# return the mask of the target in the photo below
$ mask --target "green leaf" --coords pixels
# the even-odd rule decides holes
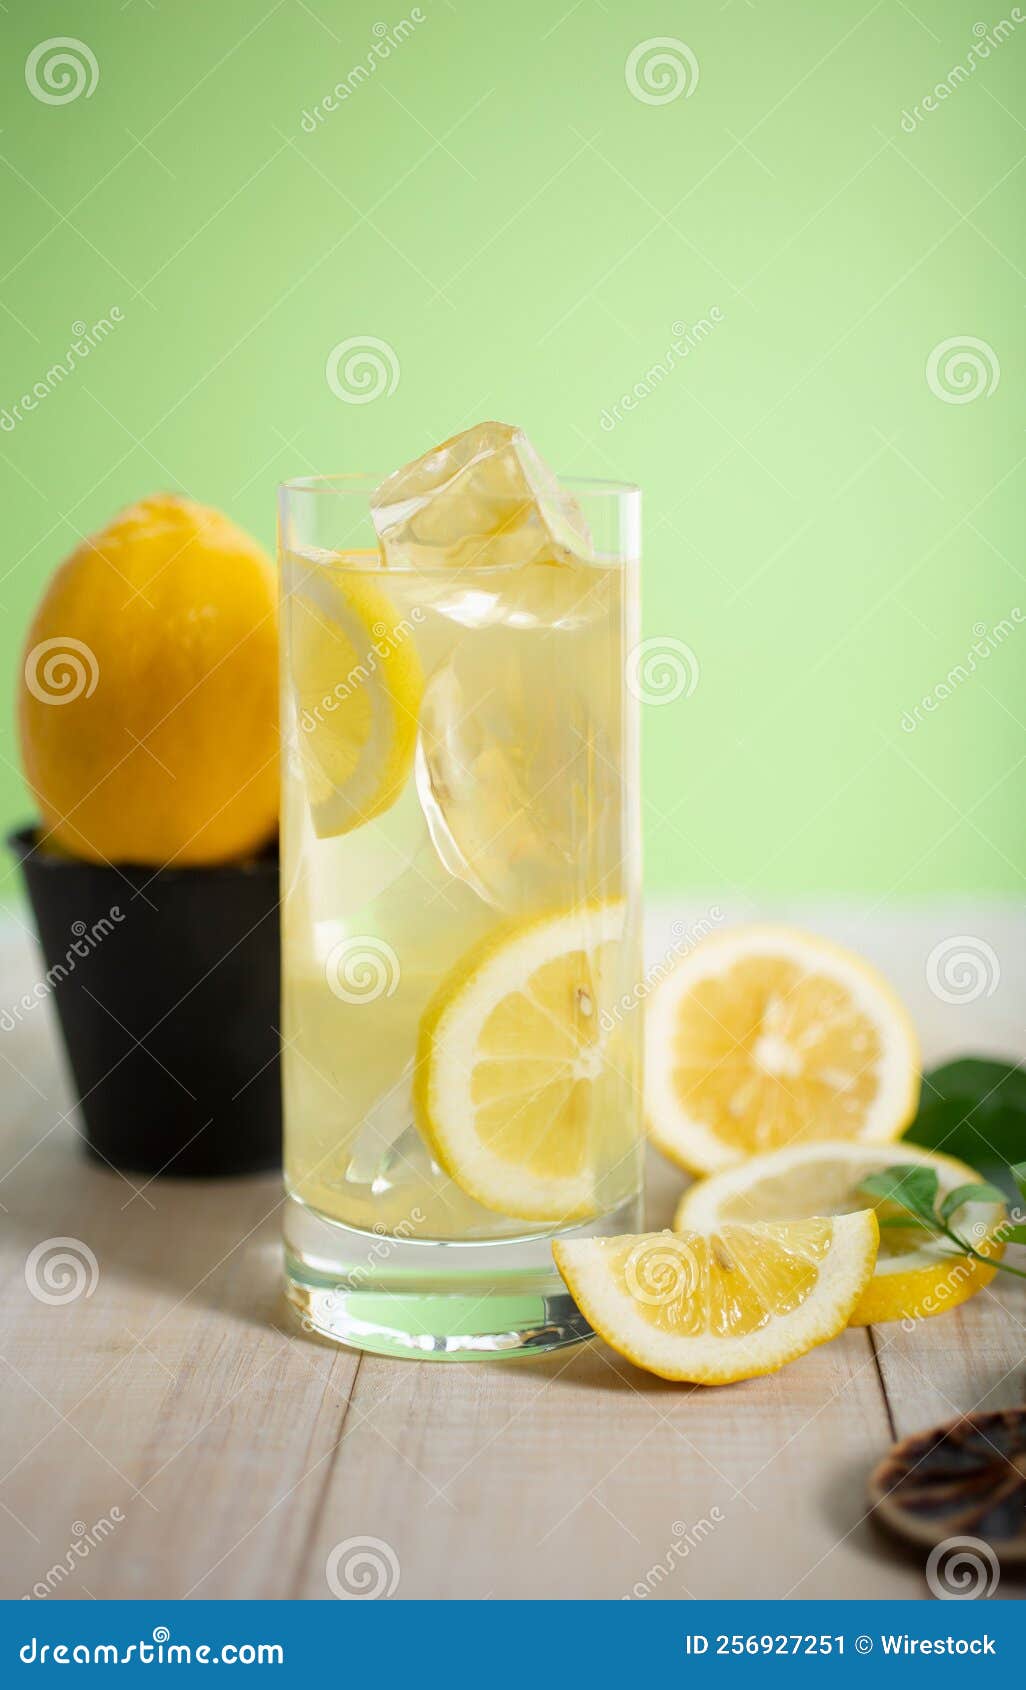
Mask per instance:
[[[945,1223],[949,1223],[954,1215],[964,1204],[972,1202],[1003,1203],[1005,1199],[1004,1193],[993,1185],[985,1182],[961,1184],[945,1195],[940,1207],[941,1220]]]
[[[1026,1162],[1021,1162],[1010,1166],[1010,1173],[1024,1202],[1026,1202]]]
[[[959,1158],[974,1168],[1001,1169],[1026,1160],[1026,1070],[1014,1062],[968,1057],[944,1065],[924,1075],[919,1112],[904,1136],[912,1143]]]
[[[1017,1245],[1026,1245],[1026,1225],[1014,1225],[1000,1228],[1000,1236],[1003,1241]]]
[[[935,1208],[938,1192],[938,1175],[934,1169],[918,1164],[897,1164],[883,1171],[871,1175],[862,1181],[861,1188],[870,1195],[893,1203],[920,1217],[928,1224],[935,1224]]]

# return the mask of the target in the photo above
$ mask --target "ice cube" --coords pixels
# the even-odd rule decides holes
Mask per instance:
[[[520,429],[497,422],[485,422],[457,435],[389,476],[371,496],[371,515],[388,564],[420,568],[587,563],[592,555],[591,539],[582,513]]]
[[[621,893],[620,868],[624,857],[615,722],[602,723],[575,679],[572,666],[556,664],[557,652],[533,653],[524,641],[511,646],[483,635],[460,646],[432,678],[423,697],[415,769],[417,791],[435,849],[445,870],[478,894],[490,906],[515,915]]]

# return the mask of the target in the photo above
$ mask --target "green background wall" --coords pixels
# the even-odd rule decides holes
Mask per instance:
[[[645,636],[686,641],[701,669],[692,693],[644,710],[647,868],[651,887],[741,887],[756,894],[831,889],[877,895],[1021,889],[1026,701],[1026,585],[1022,571],[1025,20],[948,0],[700,5],[429,0],[420,8],[320,0],[9,1],[2,15],[3,132],[0,136],[0,411],[13,405],[88,326],[118,308],[124,319],[32,413],[0,428],[0,631],[12,687],[25,620],[51,569],[77,540],[143,491],[172,486],[225,509],[271,544],[275,481],[302,471],[389,467],[483,416],[520,421],[560,468],[637,479],[646,491]],[[388,342],[400,369],[394,392],[354,406],[331,392],[324,365],[339,341],[370,336]],[[64,34],[87,43],[100,72],[92,93],[51,105],[28,90],[25,61],[39,42]],[[630,92],[624,66],[638,44],[665,35],[687,44],[686,88],[656,104]],[[933,349],[968,336],[984,343],[982,392],[952,386],[926,370]],[[402,18],[424,17],[324,121],[303,120]],[[711,315],[723,320],[661,379],[651,375],[680,326]],[[6,822],[27,811],[5,711],[0,797]],[[937,687],[946,696],[917,725],[904,714]],[[617,421],[612,406],[638,383],[641,396]],[[923,95],[969,63],[931,105]]]

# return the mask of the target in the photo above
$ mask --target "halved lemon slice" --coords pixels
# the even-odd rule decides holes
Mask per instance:
[[[554,1242],[553,1252],[557,1267],[586,1318],[607,1343],[638,1366],[668,1379],[708,1384],[730,1383],[776,1370],[842,1331],[872,1274],[878,1239],[876,1214],[867,1210],[852,1215],[780,1223],[728,1224],[710,1232],[660,1233]]]
[[[896,1163],[924,1164],[937,1172],[941,1197],[960,1186],[979,1182],[981,1177],[960,1161],[910,1145],[872,1146],[835,1142],[795,1145],[758,1157],[695,1184],[683,1194],[674,1217],[675,1230],[710,1229],[726,1224],[794,1220],[813,1215],[840,1214],[865,1207],[868,1200],[860,1185],[868,1176]],[[951,1243],[930,1237],[917,1227],[883,1225],[874,1274],[851,1316],[852,1325],[940,1314],[966,1300],[994,1278],[995,1269],[953,1252]],[[964,1203],[952,1219],[954,1230],[983,1255],[999,1257],[1003,1251],[998,1232],[1005,1218],[1005,1206],[997,1201]],[[880,1222],[899,1216],[893,1205],[874,1203]]]
[[[919,1057],[914,1031],[904,1008],[884,979],[858,957],[822,940],[784,927],[744,926],[704,940],[663,979],[650,999],[646,1014],[646,1106],[650,1137],[667,1156],[692,1172],[716,1172],[758,1152],[801,1141],[842,1138],[866,1143],[896,1139],[915,1111],[919,1089]]]
[[[444,979],[421,1019],[414,1083],[417,1122],[437,1159],[459,1186],[484,1206],[516,1218],[557,1221],[582,1218],[595,1211],[598,1146],[609,1098],[609,1036],[602,1008],[612,1002],[617,951],[626,918],[622,900],[588,906],[491,935]]]
[[[402,616],[381,587],[357,574],[309,563],[298,575],[288,599],[289,645],[296,700],[297,740],[315,830],[320,838],[342,834],[388,809],[400,795],[413,766],[423,677],[410,618]],[[366,553],[367,568],[373,568],[378,554]],[[352,557],[342,560],[353,570]]]

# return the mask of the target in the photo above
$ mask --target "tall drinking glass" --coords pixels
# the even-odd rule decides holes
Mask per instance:
[[[588,560],[490,564],[475,555],[431,567],[384,565],[370,518],[369,496],[382,477],[349,476],[291,481],[280,492],[283,772],[283,1049],[287,1195],[285,1228],[288,1295],[310,1329],[347,1344],[389,1354],[461,1360],[558,1347],[590,1333],[553,1266],[551,1239],[639,1230],[641,1178],[639,838],[636,704],[624,672],[636,639],[641,493],[625,484],[563,482],[586,518],[594,547]]]

